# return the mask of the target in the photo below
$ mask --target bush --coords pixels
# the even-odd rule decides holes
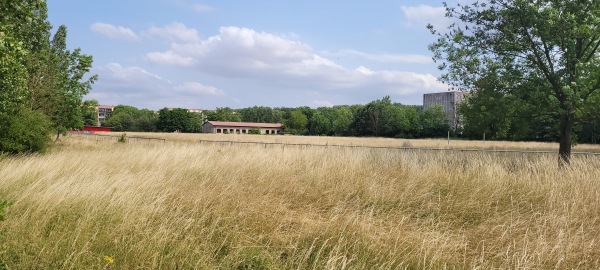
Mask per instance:
[[[19,110],[16,114],[11,116],[5,115],[0,115],[0,152],[4,152],[13,154],[18,153],[24,153],[43,152],[47,149],[50,142],[51,123],[44,114],[23,108]]]
[[[126,133],[124,133],[120,135],[117,140],[120,143],[126,143],[127,141],[126,137]]]

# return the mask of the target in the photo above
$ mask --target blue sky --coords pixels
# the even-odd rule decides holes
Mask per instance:
[[[309,106],[314,108],[323,106],[361,104],[390,95],[393,101],[405,104],[422,104],[422,93],[447,91],[447,87],[436,80],[439,73],[426,46],[435,40],[425,27],[428,22],[441,26],[446,25],[441,1],[393,1],[389,0],[369,1],[285,1],[263,0],[259,1],[129,0],[82,1],[48,0],[49,20],[55,28],[62,24],[68,27],[68,47],[73,48],[80,47],[84,53],[94,55],[94,65],[92,73],[100,75],[87,99],[95,99],[104,105],[130,105],[140,108],[159,109],[165,107],[212,109],[219,107],[241,108],[255,106],[286,107]]]

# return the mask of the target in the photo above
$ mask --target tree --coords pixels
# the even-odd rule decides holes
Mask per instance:
[[[315,135],[326,135],[330,133],[331,129],[331,122],[325,115],[325,114],[320,111],[316,111],[312,116],[309,121],[310,131],[309,129],[310,134]]]
[[[373,101],[369,103],[358,111],[353,123],[353,129],[357,132],[359,136],[378,136],[382,135],[383,129],[383,125],[385,121],[385,117],[384,112],[386,107],[392,106],[391,100],[389,96],[387,96],[382,99]]]
[[[87,100],[83,101],[81,111],[83,125],[90,126],[96,126],[98,123],[98,115],[97,111],[98,101],[94,99],[90,100]]]
[[[383,117],[382,122],[382,132],[384,136],[391,137],[398,137],[402,135],[408,128],[410,123],[405,113],[404,107],[399,103],[395,103],[390,105],[383,108],[382,113]]]
[[[157,129],[161,131],[168,132],[184,132],[188,133],[197,132],[201,132],[202,124],[202,119],[201,115],[189,112],[185,109],[180,108],[170,109],[164,108],[159,111],[159,115],[157,123]]]
[[[40,49],[40,44],[46,44],[50,26],[46,19],[45,3],[37,1],[8,0],[0,2],[0,53],[0,151],[12,153],[43,151],[47,147],[49,139],[48,134],[48,121],[45,116],[26,107],[29,98],[31,94],[27,79],[33,68],[28,64],[30,59],[34,59],[36,51]]]
[[[420,118],[422,126],[422,132],[421,136],[426,137],[440,137],[444,136],[449,129],[448,120],[446,115],[441,105],[435,105],[423,111],[422,115]]]
[[[140,110],[133,106],[121,105],[117,105],[113,110],[110,116],[103,123],[104,126],[112,127],[114,131],[150,132],[156,131],[157,118],[157,114],[152,111],[145,109]]]
[[[269,107],[259,106],[253,106],[255,107],[241,109],[239,112],[241,115],[241,120],[245,122],[264,123],[272,123],[276,122],[273,113],[273,109]]]
[[[338,136],[348,134],[350,126],[352,123],[354,118],[351,109],[346,106],[334,106],[333,109],[334,116],[332,122],[332,129],[334,134]]]
[[[285,126],[286,130],[295,134],[306,134],[307,130],[308,121],[308,117],[300,110],[293,110],[295,111],[291,111],[290,116],[285,122]]]
[[[456,21],[444,32],[439,32],[430,25],[428,27],[434,35],[438,35],[438,41],[430,45],[435,61],[441,61],[440,69],[447,71],[440,79],[456,88],[477,91],[482,88],[489,88],[496,92],[508,95],[514,93],[523,98],[527,98],[525,102],[534,103],[536,98],[541,96],[548,97],[551,102],[550,108],[559,122],[559,161],[561,165],[569,163],[574,136],[574,127],[579,120],[578,115],[589,99],[600,87],[600,61],[598,53],[600,46],[600,0],[583,0],[565,1],[543,0],[493,0],[452,7],[446,5],[446,16]],[[535,93],[528,96],[521,93]]]
[[[52,40],[50,50],[50,62],[55,83],[47,94],[50,98],[37,100],[33,106],[40,106],[53,123],[58,135],[62,132],[72,128],[82,128],[82,102],[83,96],[90,92],[93,83],[97,78],[96,74],[84,80],[84,76],[89,72],[92,66],[92,56],[81,53],[81,49],[77,48],[72,52],[68,50],[66,44],[67,30],[66,26],[60,25]]]
[[[418,110],[417,108],[421,108],[423,107],[411,106],[406,106],[404,112],[405,115],[408,121],[408,125],[406,130],[404,131],[403,132],[401,136],[407,138],[413,138],[418,137],[421,131],[420,115],[419,113],[420,109]]]
[[[221,108],[217,108],[216,111],[212,111],[214,112],[208,111],[206,112],[206,116],[209,121],[219,121],[236,122],[240,122],[242,121],[242,117],[235,111],[228,107],[223,107]]]
[[[596,92],[595,95],[589,97],[590,102],[582,110],[582,120],[577,128],[581,131],[578,134],[579,139],[583,142],[588,143],[600,143],[600,114],[597,113],[600,111],[600,92]]]

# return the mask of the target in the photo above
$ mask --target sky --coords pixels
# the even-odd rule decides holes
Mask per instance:
[[[440,73],[427,46],[436,40],[426,28],[427,23],[442,27],[448,24],[441,1],[419,0],[338,1],[326,0],[279,1],[273,0],[244,1],[240,0],[199,1],[191,0],[89,0],[83,1],[47,0],[49,20],[55,30],[62,24],[68,28],[67,44],[70,49],[81,48],[82,52],[93,56],[94,61],[91,73],[100,76],[85,99],[97,99],[101,105],[128,105],[155,110],[163,108],[214,109],[218,107],[242,108],[255,106],[286,107],[308,106],[313,108],[340,105],[364,104],[389,95],[395,103],[422,105],[422,94],[447,91],[447,86],[436,80]]]

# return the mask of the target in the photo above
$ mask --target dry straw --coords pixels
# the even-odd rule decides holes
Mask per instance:
[[[97,269],[107,267],[118,269],[156,268],[233,269],[321,269],[532,268],[600,268],[600,182],[600,157],[575,157],[570,168],[558,171],[556,155],[426,152],[374,149],[288,147],[183,143],[196,141],[201,137],[189,135],[188,139],[167,139],[181,143],[145,144],[118,144],[114,141],[101,142],[72,137],[46,155],[8,158],[0,161],[0,197],[13,203],[6,211],[6,219],[0,223],[0,258],[8,269]],[[367,144],[377,145],[392,142],[400,145],[406,140],[348,139],[338,137],[336,143]],[[225,138],[281,141],[311,139],[277,136],[229,137]],[[521,144],[515,146],[538,149],[536,145]],[[110,263],[104,257],[110,253]]]

